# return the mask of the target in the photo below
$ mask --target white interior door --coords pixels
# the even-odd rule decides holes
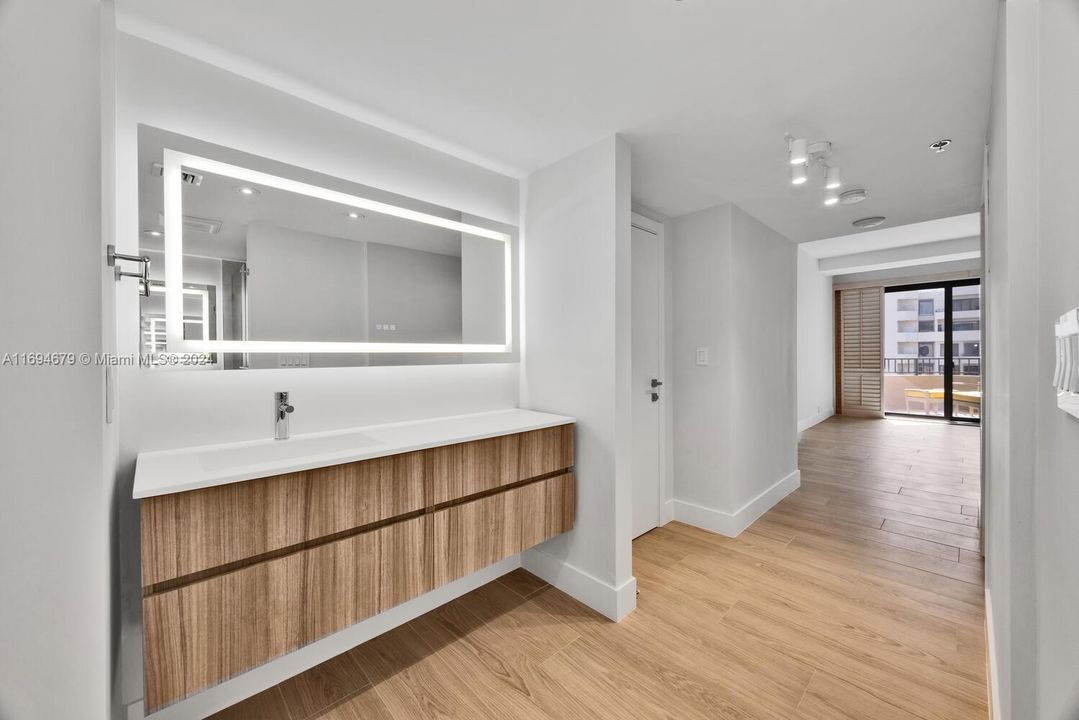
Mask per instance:
[[[664,389],[660,375],[662,351],[662,306],[661,297],[662,247],[658,235],[635,225],[632,229],[632,313],[633,451],[633,537],[638,536],[658,526],[660,517],[661,476],[660,459],[661,405],[664,401]]]

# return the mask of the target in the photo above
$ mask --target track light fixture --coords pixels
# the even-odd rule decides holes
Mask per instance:
[[[837,166],[828,166],[825,173],[825,188],[831,190],[837,189],[842,185],[840,175],[840,168]]]
[[[808,141],[804,138],[793,138],[788,135],[789,155],[789,164],[793,166],[804,165],[808,162]]]
[[[806,183],[808,178],[807,167],[805,163],[791,167],[792,177],[791,181],[793,185],[801,185]]]
[[[831,207],[840,204],[841,195],[837,191],[842,185],[840,167],[829,164],[831,153],[831,141],[815,141],[811,143],[804,138],[796,138],[788,134],[786,138],[788,146],[788,157],[792,173],[792,184],[796,186],[807,184],[810,167],[819,167],[823,177],[825,191],[824,205]]]

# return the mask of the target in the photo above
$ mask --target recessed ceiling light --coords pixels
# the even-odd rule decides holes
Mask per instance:
[[[349,219],[356,220],[361,219],[365,219],[365,215],[355,211],[351,211],[344,213]]]
[[[844,205],[851,205],[859,203],[867,199],[867,191],[864,189],[853,189],[842,193],[839,197],[839,202]]]
[[[854,221],[852,224],[855,228],[865,229],[877,227],[884,223],[886,219],[884,216],[874,216],[859,219]]]
[[[163,233],[158,230],[147,230],[143,234],[153,237],[161,237]]]
[[[952,141],[949,139],[941,139],[931,144],[929,147],[932,150],[936,153],[941,153],[945,151],[951,145]]]
[[[260,194],[260,191],[256,188],[249,186],[238,186],[234,189],[239,193],[246,196],[252,196]]]

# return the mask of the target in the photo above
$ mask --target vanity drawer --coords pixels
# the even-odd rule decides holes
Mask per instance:
[[[520,434],[520,448],[518,462],[518,476],[521,481],[574,467],[574,425],[570,424],[528,432]]]
[[[425,516],[416,517],[145,597],[144,610],[147,708],[151,711],[199,691],[430,590]]]
[[[414,452],[144,499],[140,502],[142,546],[142,582],[144,587],[210,570],[423,509],[424,503],[424,452]]]
[[[573,528],[576,506],[576,486],[574,473],[565,473],[427,514],[427,539],[431,546],[430,569],[434,588],[480,569],[569,530]]]
[[[435,448],[426,451],[426,500],[428,506],[436,506],[461,498],[568,469],[573,466],[573,425],[565,425]]]

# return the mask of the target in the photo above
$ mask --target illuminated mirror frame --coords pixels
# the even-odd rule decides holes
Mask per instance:
[[[425,353],[512,353],[513,306],[512,248],[510,235],[485,228],[253,170],[165,148],[163,153],[165,278],[166,327],[168,352],[173,353]],[[264,341],[186,340],[183,336],[183,294],[182,183],[181,170],[185,168],[221,175],[245,182],[295,193],[370,212],[380,213],[498,241],[504,242],[505,290],[505,344],[399,343],[293,341]]]

